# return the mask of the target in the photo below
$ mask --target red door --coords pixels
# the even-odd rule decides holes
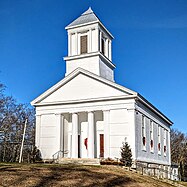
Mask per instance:
[[[100,157],[104,157],[104,134],[100,134]]]

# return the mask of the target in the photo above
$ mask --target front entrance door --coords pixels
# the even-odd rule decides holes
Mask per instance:
[[[104,134],[100,134],[100,157],[104,157]]]

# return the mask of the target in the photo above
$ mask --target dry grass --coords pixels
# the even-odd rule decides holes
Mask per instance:
[[[81,186],[86,186],[84,187],[93,186],[98,186],[96,187],[103,186],[105,187],[110,186],[119,186],[140,187],[167,187],[172,186],[161,181],[152,178],[147,176],[143,176],[133,172],[129,171],[125,171],[122,168],[113,166],[80,166],[70,165],[38,164],[29,164],[31,165],[24,164],[18,165],[20,164],[0,164],[0,186],[8,187],[12,186],[29,187],[40,187],[45,186],[49,187],[56,186],[74,186],[72,187]]]
[[[180,182],[182,181],[178,182],[178,184],[180,184],[184,186],[185,187],[187,187],[187,182]]]

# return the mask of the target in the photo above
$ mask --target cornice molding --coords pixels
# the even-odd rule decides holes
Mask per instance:
[[[103,62],[107,65],[113,69],[117,68],[116,67],[115,64],[111,63],[113,62],[111,61],[104,55],[100,52],[92,52],[90,53],[89,53],[77,55],[64,57],[64,60],[67,61],[76,60],[86,58],[97,56],[99,56],[102,60],[103,58]]]

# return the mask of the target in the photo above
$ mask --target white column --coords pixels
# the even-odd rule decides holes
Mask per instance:
[[[88,52],[92,52],[92,29],[89,29],[89,45]]]
[[[60,141],[60,150],[63,151],[63,158],[64,156],[64,117],[65,116],[61,115],[61,120],[60,133],[60,138],[61,136]]]
[[[72,158],[78,158],[78,115],[77,113],[73,113],[72,116],[72,148],[71,146],[72,154]]]
[[[106,158],[110,157],[110,149],[109,151],[110,147],[110,121],[109,123],[110,119],[110,111],[108,110],[104,111],[103,110],[104,118],[104,158]]]
[[[109,42],[109,60],[112,61],[112,43],[110,39]]]
[[[78,55],[79,51],[78,53],[79,50],[78,45],[78,33],[76,31],[75,36],[75,55]]]
[[[68,31],[68,56],[71,56],[72,52],[70,51],[72,50],[71,45],[71,35]]]
[[[92,112],[88,112],[88,158],[94,158],[94,140],[95,142],[94,137],[94,113]]]
[[[41,120],[41,115],[36,115],[36,122],[35,127],[36,125],[35,129],[36,127],[35,134],[35,144],[38,149],[40,146],[40,134]]]
[[[136,120],[135,122],[136,116],[135,105],[133,105],[135,106],[130,109],[122,109],[123,113],[128,116],[128,121],[130,125],[131,123],[131,125],[128,130],[129,130],[129,132],[133,138],[131,138],[131,137],[126,140],[127,139],[124,139],[125,143],[127,140],[128,142],[131,146],[132,156],[136,161],[137,157],[137,153],[138,149],[137,150],[136,142],[138,141],[137,138],[138,135],[136,133]]]
[[[95,51],[99,51],[100,50],[100,46],[99,45],[100,45],[99,39],[100,40],[99,28],[97,27],[95,28],[96,34],[94,35],[96,37],[96,39],[95,38],[93,42],[94,42],[94,45],[97,45],[94,47]],[[96,41],[95,41],[96,40]]]
[[[101,53],[102,49],[102,33],[99,29],[99,46],[100,46],[99,50]]]
[[[57,141],[56,143],[57,147],[57,151],[63,151],[64,149],[64,116],[61,114],[56,114],[56,137]]]
[[[167,136],[168,140],[167,143],[168,141],[168,146],[166,146],[166,151],[168,152],[167,155],[169,158],[169,165],[171,165],[171,145],[170,138],[171,140],[170,134],[170,130],[168,131],[167,132],[168,138]]]
[[[109,57],[109,42],[108,38],[106,38],[105,45],[105,55],[108,59]]]

